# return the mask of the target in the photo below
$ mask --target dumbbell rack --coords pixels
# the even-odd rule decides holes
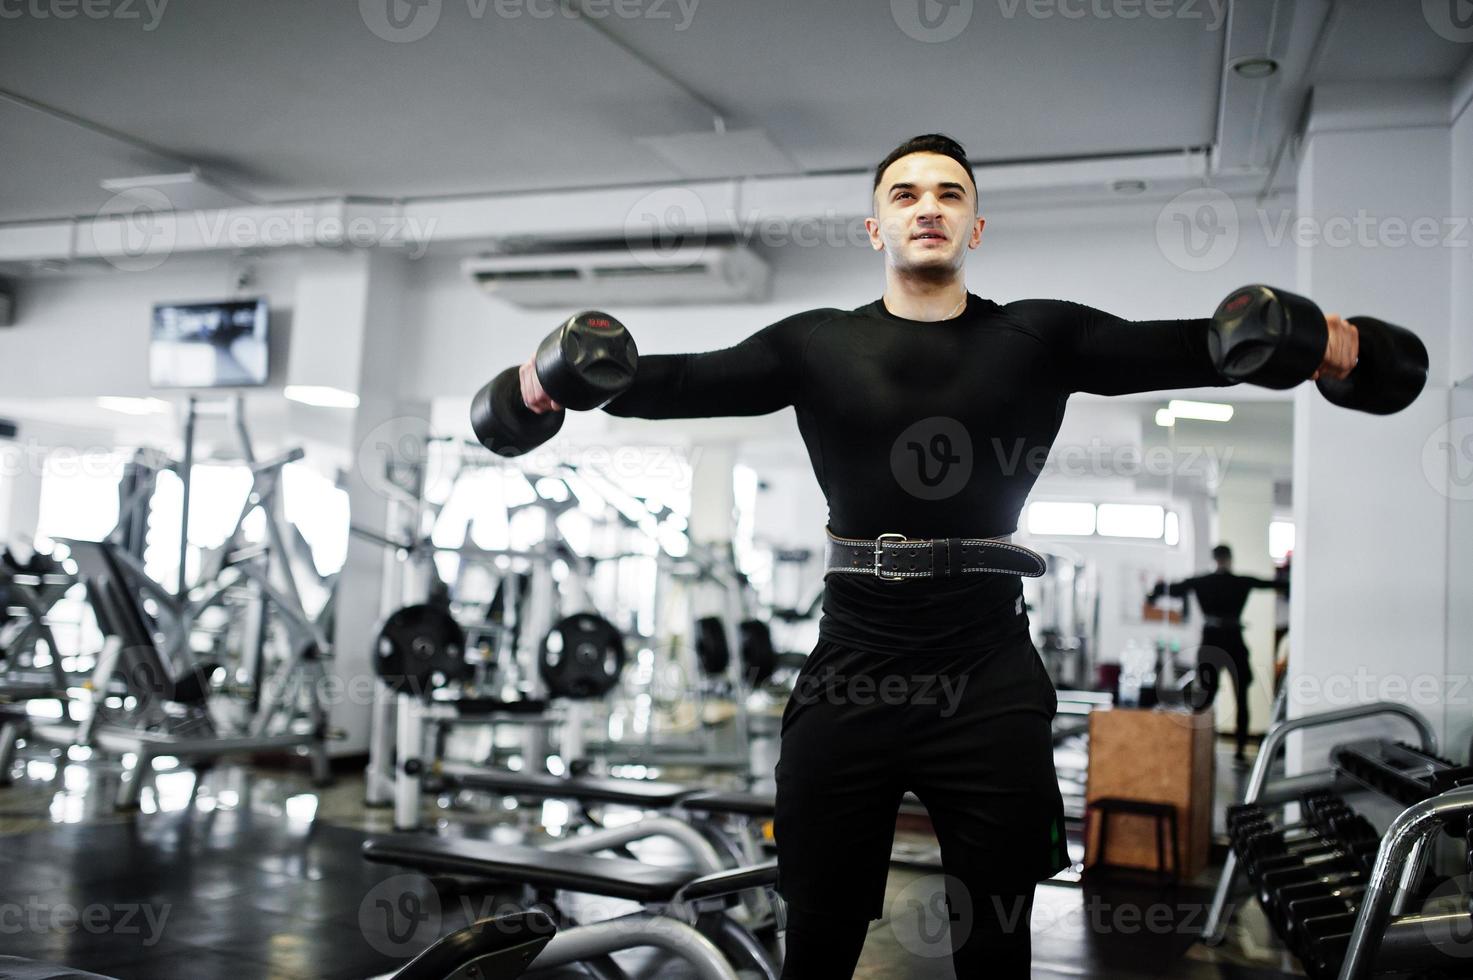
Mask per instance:
[[[1337,770],[1364,788],[1406,806],[1415,804],[1470,783],[1473,779],[1473,766],[1459,766],[1432,753],[1404,743],[1374,739],[1337,744],[1331,751],[1331,760]]]
[[[1356,901],[1361,895],[1379,844],[1379,831],[1332,791],[1316,791],[1299,800],[1306,819],[1291,825],[1276,817],[1275,808],[1246,803],[1229,809],[1228,824],[1234,851],[1247,874],[1265,914],[1284,943],[1297,955],[1312,978],[1332,977],[1344,953],[1344,945],[1355,922]]]
[[[1442,969],[1468,964],[1470,911],[1465,898],[1414,913],[1408,908],[1420,898],[1435,840],[1442,830],[1463,838],[1473,826],[1473,768],[1458,766],[1435,755],[1435,740],[1426,719],[1405,706],[1380,703],[1283,722],[1272,727],[1254,769],[1244,803],[1228,811],[1233,844],[1203,938],[1210,943],[1221,940],[1225,905],[1239,867],[1245,868],[1271,923],[1313,977],[1355,980],[1379,972]],[[1342,743],[1332,751],[1333,769],[1268,783],[1269,766],[1291,732],[1385,714],[1401,715],[1418,729],[1421,746],[1375,740]],[[1407,806],[1378,841],[1375,829],[1330,790],[1337,786],[1368,790]],[[1309,818],[1298,825],[1286,825],[1267,810],[1297,798]]]

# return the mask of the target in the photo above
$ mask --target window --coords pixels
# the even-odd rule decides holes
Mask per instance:
[[[196,584],[202,550],[220,547],[234,528],[252,485],[251,469],[243,464],[196,464],[191,471],[189,540],[191,545],[187,557],[187,581]],[[148,515],[148,531],[143,558],[145,570],[150,577],[172,591],[177,590],[183,486],[177,474],[168,470],[159,472]],[[260,529],[252,540],[264,538],[264,530]]]
[[[1176,547],[1180,539],[1180,515],[1155,504],[1094,503],[1065,501],[1039,501],[1027,505],[1025,525],[1028,533],[1043,536],[1094,536],[1114,538],[1129,538],[1161,542],[1171,547]]]
[[[115,527],[118,517],[118,487],[124,456],[118,453],[81,453],[68,449],[54,449],[46,455],[43,467],[36,535],[43,540],[64,537],[95,541],[103,539]]]
[[[297,527],[311,550],[313,563],[319,575],[324,577],[340,570],[346,558],[349,530],[349,504],[347,492],[306,463],[296,462],[283,467],[281,488],[283,508],[286,520]]]
[[[1123,504],[1099,504],[1097,511],[1097,533],[1103,536],[1154,539],[1161,539],[1165,534],[1165,509],[1157,505]]]
[[[1295,547],[1295,525],[1288,521],[1272,521],[1269,526],[1269,551],[1271,559],[1277,562],[1282,562]]]
[[[1094,533],[1096,528],[1096,509],[1094,504],[1070,502],[1050,502],[1043,501],[1030,504],[1027,513],[1027,529],[1030,534],[1045,535],[1089,535]]]

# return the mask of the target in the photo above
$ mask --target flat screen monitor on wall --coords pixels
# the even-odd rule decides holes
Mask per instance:
[[[151,385],[160,388],[221,388],[265,385],[268,375],[268,315],[266,299],[256,298],[199,303],[162,304],[154,306],[149,353]]]

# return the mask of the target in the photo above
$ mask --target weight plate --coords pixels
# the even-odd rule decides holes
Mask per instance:
[[[426,696],[433,690],[467,680],[473,671],[465,656],[465,633],[444,607],[419,604],[401,608],[387,618],[378,633],[374,661],[376,674],[395,692]]]
[[[539,669],[550,696],[574,699],[591,699],[601,697],[616,685],[625,663],[626,653],[622,633],[610,621],[595,613],[578,613],[564,618],[557,622],[544,638],[541,646]]]

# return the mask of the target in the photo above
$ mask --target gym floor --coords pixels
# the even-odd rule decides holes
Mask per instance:
[[[389,829],[389,811],[364,807],[362,778],[346,773],[327,791],[314,790],[304,773],[223,764],[196,782],[188,771],[161,775],[138,814],[114,815],[109,807],[119,770],[96,759],[23,752],[12,772],[15,782],[0,801],[0,951],[141,980],[360,978],[388,972],[418,947],[386,932],[373,907],[374,886],[399,872],[363,861],[358,850],[366,837]],[[1262,978],[1302,975],[1278,947],[1255,905],[1240,911],[1224,944],[1210,949],[1195,943],[1220,866],[1213,866],[1199,880],[1168,890],[1148,881],[1051,882],[1039,887],[1033,919],[1035,977],[1125,978],[1144,976]],[[856,979],[947,978],[954,974],[942,943],[920,944],[910,924],[882,919],[872,924]],[[891,868],[886,908],[915,906],[892,901],[903,892],[925,909],[939,901],[941,878],[937,871],[897,866]],[[685,977],[686,970],[658,954],[635,951],[616,957],[632,977]],[[497,896],[480,895],[472,900],[443,902],[426,927],[448,932]],[[507,817],[494,806],[483,813],[456,812],[450,833],[485,834]],[[1218,747],[1218,801],[1235,798],[1244,774],[1232,768],[1225,742]],[[571,968],[548,977],[584,977]]]

